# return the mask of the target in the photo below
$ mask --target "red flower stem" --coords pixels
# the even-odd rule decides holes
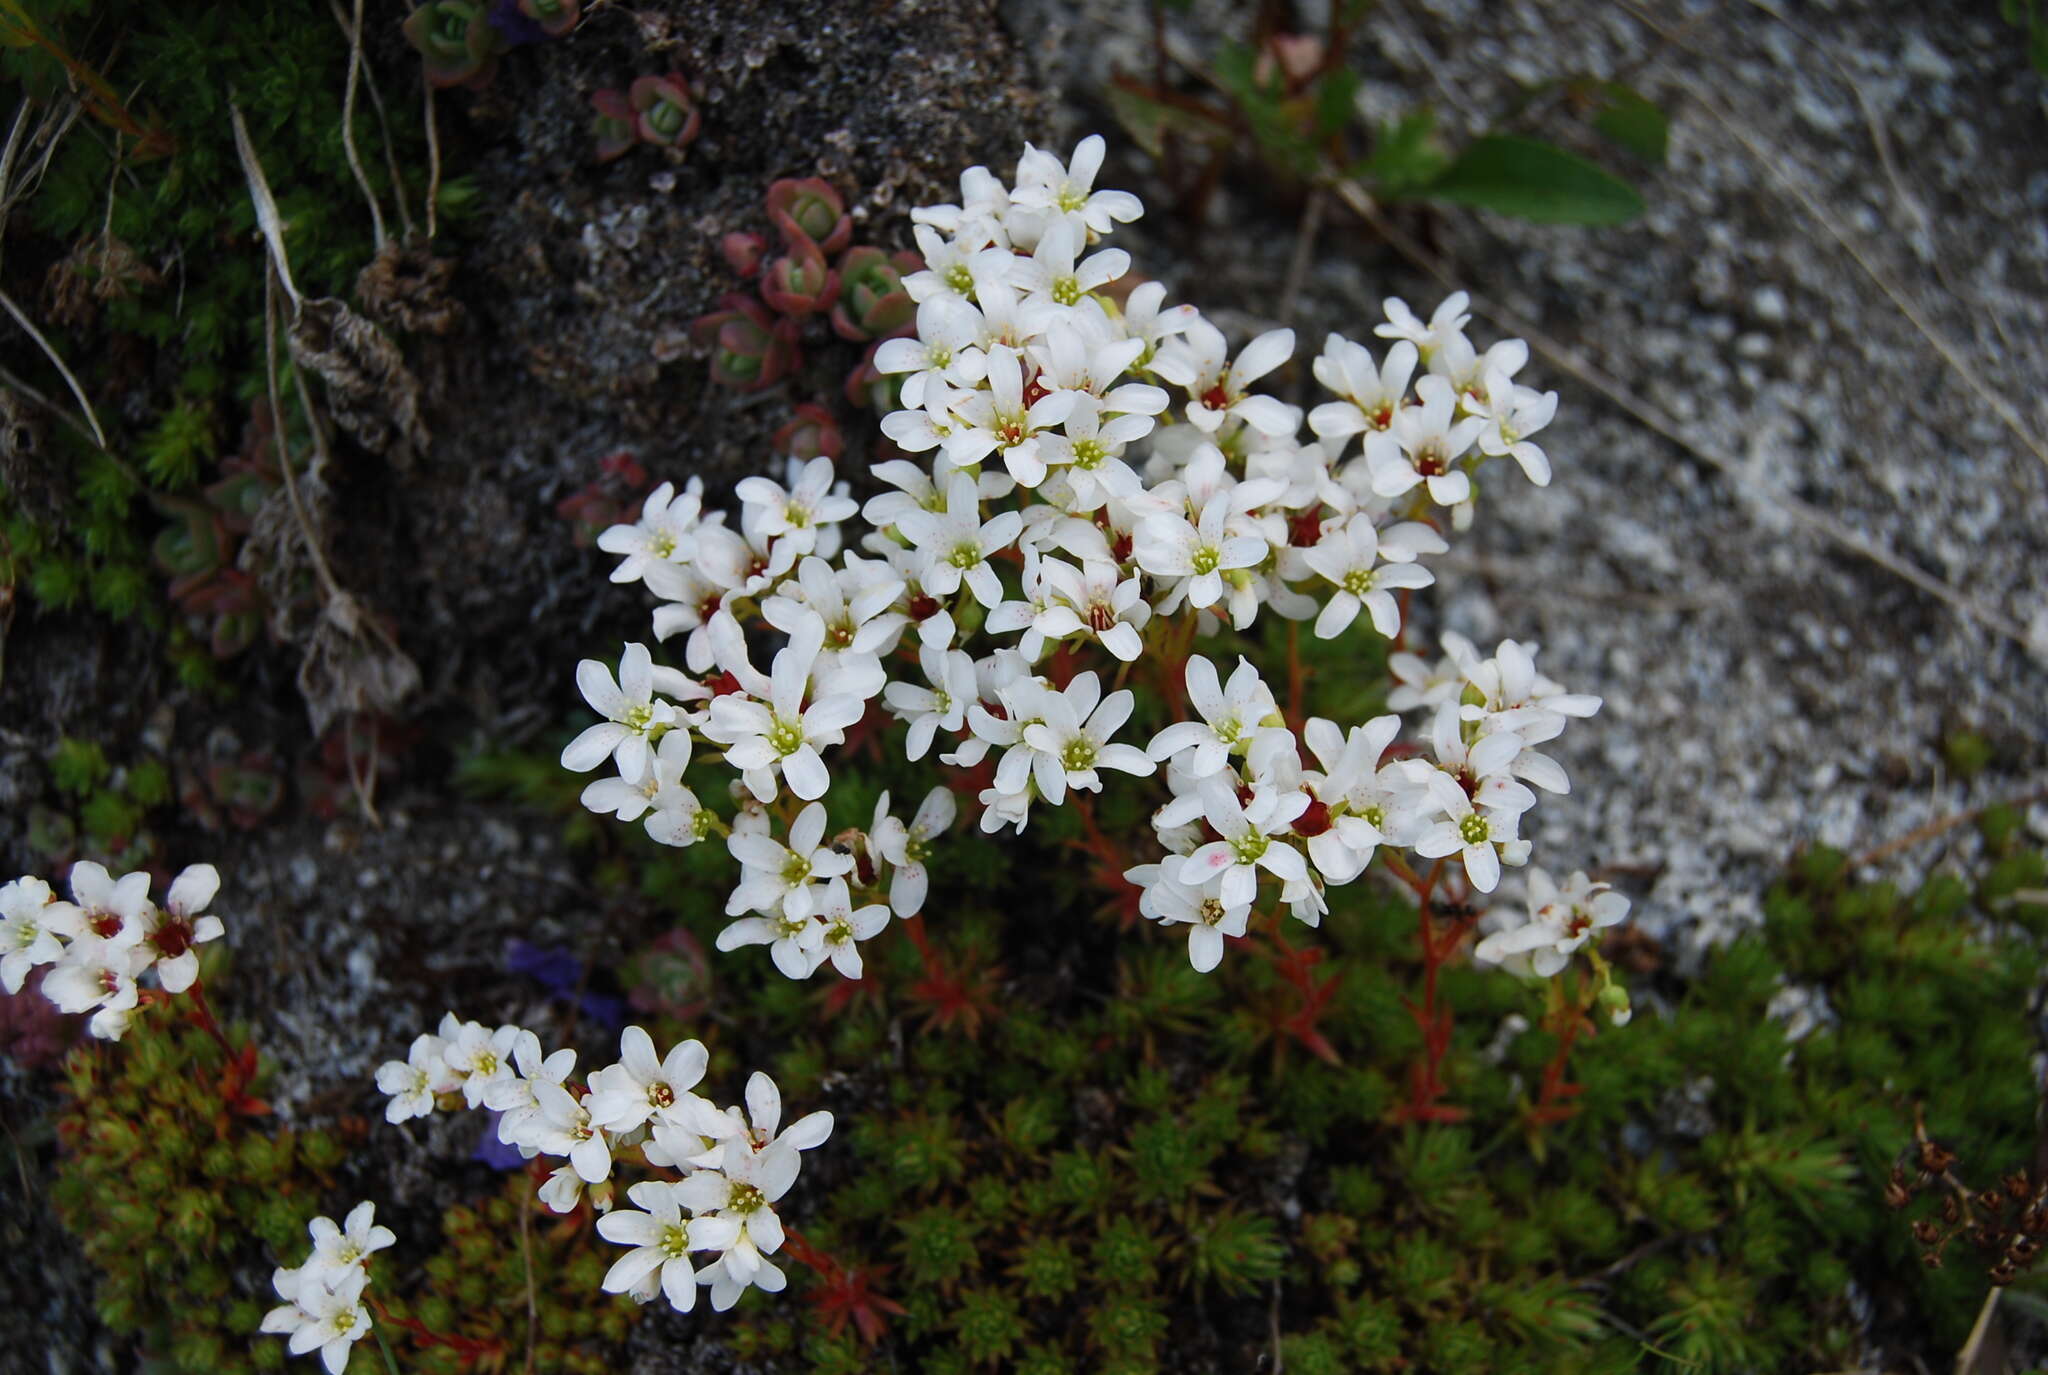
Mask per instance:
[[[208,1033],[225,1053],[232,1057],[235,1053],[212,1013],[204,991],[203,980],[196,977],[188,992],[192,1000],[190,1012],[193,1023]]]

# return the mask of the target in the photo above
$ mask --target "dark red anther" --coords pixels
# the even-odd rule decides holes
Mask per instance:
[[[1223,383],[1219,382],[1201,395],[1200,402],[1204,407],[1215,410],[1226,410],[1231,403]]]
[[[921,622],[938,613],[941,608],[939,602],[928,594],[921,592],[910,599],[908,610],[909,614],[913,620]]]
[[[1319,543],[1322,525],[1320,504],[1294,517],[1289,526],[1289,542],[1292,547],[1301,548],[1312,547]]]
[[[1023,389],[1023,404],[1028,408],[1044,397],[1050,394],[1050,389],[1041,384],[1042,372],[1034,372]]]
[[[713,697],[743,693],[743,688],[733,673],[724,670],[714,678],[708,680],[707,684]]]

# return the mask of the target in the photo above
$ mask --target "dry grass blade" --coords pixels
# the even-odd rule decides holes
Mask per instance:
[[[63,378],[85,415],[97,444],[103,449],[107,448],[106,435],[81,383],[51,343],[5,291],[0,289],[0,306],[15,320],[37,345]]]

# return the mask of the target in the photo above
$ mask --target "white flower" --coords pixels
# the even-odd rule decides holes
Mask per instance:
[[[978,312],[954,295],[936,295],[922,300],[916,315],[916,336],[884,340],[875,353],[874,368],[884,375],[908,373],[901,386],[902,405],[914,410],[924,406],[928,386],[975,387],[986,376],[986,358],[976,342],[982,320]]]
[[[1370,349],[1333,333],[1327,336],[1323,352],[1312,364],[1317,381],[1344,399],[1316,406],[1308,416],[1308,425],[1319,438],[1341,440],[1363,431],[1382,432],[1389,429],[1404,400],[1419,360],[1415,344],[1404,340],[1392,345],[1383,363],[1375,365]]]
[[[763,617],[778,629],[793,635],[803,616],[815,614],[825,622],[823,645],[811,675],[818,697],[850,695],[864,701],[878,694],[887,680],[879,656],[893,649],[909,617],[891,609],[905,588],[895,576],[864,577],[855,568],[836,573],[825,560],[809,556],[798,565],[795,586],[787,582],[761,604]],[[862,564],[862,570],[873,570],[878,565]]]
[[[538,1039],[532,1032],[521,1029],[514,1038],[512,1056],[517,1072],[490,1083],[485,1090],[484,1107],[501,1114],[497,1131],[502,1142],[517,1146],[530,1158],[537,1150],[533,1131],[545,1123],[545,1116],[534,1093],[536,1084],[547,1083],[560,1087],[575,1070],[576,1051],[565,1047],[543,1057]]]
[[[897,916],[908,918],[921,911],[930,884],[924,862],[932,840],[950,828],[957,814],[957,804],[951,789],[941,784],[927,792],[908,826],[888,812],[889,794],[885,791],[877,803],[876,814],[870,830],[870,840],[881,857],[893,867],[889,905]]]
[[[1204,320],[1191,321],[1182,336],[1163,347],[1153,365],[1156,372],[1183,387],[1191,397],[1187,416],[1199,431],[1214,433],[1228,416],[1240,419],[1267,436],[1291,435],[1299,425],[1299,412],[1271,396],[1246,393],[1247,387],[1290,359],[1296,342],[1292,329],[1272,330],[1255,338],[1226,366],[1227,345],[1221,332]]]
[[[1085,242],[1085,229],[1078,230],[1070,219],[1055,222],[1040,238],[1031,256],[1014,258],[1012,265],[1013,281],[1027,293],[1061,307],[1077,306],[1088,294],[1122,277],[1128,270],[1131,256],[1122,249],[1104,249],[1076,263]]]
[[[1052,481],[1064,481],[1071,500],[1061,503],[1076,511],[1095,511],[1112,495],[1129,499],[1142,493],[1142,482],[1122,457],[1127,445],[1152,432],[1154,422],[1145,414],[1118,414],[1105,423],[1101,421],[1102,403],[1091,395],[1078,396],[1060,431],[1039,436],[1039,454],[1054,470]],[[1058,489],[1049,487],[1045,493],[1047,500],[1058,500]]]
[[[146,937],[153,908],[148,898],[150,879],[146,872],[132,872],[115,881],[103,866],[90,860],[73,864],[68,882],[86,934],[123,948],[139,944]]]
[[[677,1202],[697,1214],[717,1214],[736,1226],[720,1257],[735,1283],[748,1284],[768,1256],[781,1248],[785,1231],[772,1205],[785,1194],[800,1172],[800,1153],[788,1148],[756,1152],[750,1149],[726,1150],[720,1170],[699,1170],[675,1186]]]
[[[980,497],[973,478],[964,473],[954,473],[945,486],[946,505],[942,512],[920,510],[903,513],[896,527],[913,544],[920,558],[919,582],[927,593],[937,598],[953,595],[964,578],[976,598],[984,607],[993,608],[1002,600],[1001,582],[987,561],[989,556],[1013,543],[1022,527],[1022,516],[1012,510],[993,515],[985,524],[980,518]]]
[[[30,969],[59,960],[67,943],[84,932],[83,915],[70,903],[55,900],[49,885],[40,878],[24,876],[0,887],[0,985],[10,994],[20,993]]]
[[[1545,428],[1554,416],[1559,398],[1555,391],[1538,393],[1514,384],[1504,372],[1494,371],[1485,374],[1483,391],[1472,409],[1488,422],[1476,441],[1482,454],[1512,457],[1536,486],[1548,486],[1552,470],[1545,452],[1526,437]]]
[[[1055,155],[1027,144],[1017,166],[1017,186],[1010,196],[1014,205],[1043,213],[1073,217],[1094,234],[1109,234],[1115,223],[1136,220],[1143,212],[1138,198],[1128,192],[1092,189],[1107,147],[1100,135],[1088,135],[1077,144],[1070,162],[1063,164]]]
[[[561,1085],[539,1081],[532,1086],[535,1100],[542,1116],[533,1133],[534,1144],[544,1153],[567,1158],[577,1177],[586,1184],[596,1184],[609,1178],[612,1166],[610,1143],[605,1132],[592,1121],[586,1099],[580,1101]]]
[[[1445,380],[1430,375],[1416,384],[1418,403],[1398,410],[1388,431],[1367,433],[1364,455],[1370,471],[1372,490],[1381,497],[1398,497],[1425,481],[1431,501],[1442,506],[1455,506],[1471,498],[1471,484],[1468,475],[1454,464],[1471,447],[1488,423],[1479,417],[1455,418],[1456,397]]]
[[[513,1050],[520,1028],[508,1024],[493,1030],[471,1020],[443,1030],[442,1062],[451,1074],[460,1080],[466,1103],[472,1109],[483,1106],[492,1085],[514,1075]]]
[[[1314,632],[1319,639],[1334,639],[1350,626],[1362,608],[1368,613],[1376,631],[1391,640],[1400,632],[1400,613],[1393,589],[1426,587],[1435,581],[1433,573],[1413,562],[1375,565],[1379,552],[1379,535],[1370,521],[1356,515],[1337,530],[1326,530],[1317,544],[1299,551],[1302,562],[1338,589],[1316,618]]]
[[[1044,695],[1041,718],[1023,725],[1022,738],[1029,751],[1030,774],[1040,793],[1051,805],[1060,805],[1069,787],[1082,791],[1101,791],[1098,769],[1107,767],[1139,776],[1151,775],[1157,767],[1144,751],[1134,746],[1109,743],[1110,738],[1128,719],[1134,707],[1134,694],[1126,688],[1101,697],[1096,675],[1092,671],[1076,674],[1063,692]],[[1005,786],[1004,767],[998,766],[997,786]]]
[[[374,1224],[375,1204],[366,1200],[353,1208],[339,1227],[328,1217],[314,1217],[307,1227],[315,1249],[300,1270],[300,1287],[316,1278],[331,1285],[353,1271],[360,1272],[371,1254],[395,1243],[395,1235],[389,1228]]]
[[[829,458],[818,456],[799,466],[793,463],[790,489],[762,476],[743,478],[733,489],[743,504],[742,528],[749,533],[785,542],[799,555],[819,550],[821,529],[845,520],[857,512],[860,505],[849,496],[833,492],[834,466]]]
[[[1400,730],[1401,718],[1385,714],[1343,734],[1332,720],[1311,717],[1305,724],[1304,739],[1325,773],[1313,786],[1317,797],[1328,808],[1328,829],[1309,836],[1308,849],[1318,871],[1332,883],[1348,883],[1370,863],[1376,849],[1384,844],[1405,845],[1416,825],[1423,795],[1395,763],[1382,764],[1384,753]],[[1296,824],[1298,833],[1308,825],[1306,816]]]
[[[967,709],[975,700],[976,689],[973,659],[963,651],[950,649],[927,638],[920,641],[919,663],[931,687],[921,687],[901,679],[889,682],[883,690],[883,703],[892,714],[909,723],[906,744],[906,757],[913,762],[925,756],[938,729],[957,734],[963,727]]]
[[[1095,639],[1117,659],[1128,663],[1137,659],[1144,648],[1140,632],[1150,619],[1151,607],[1144,601],[1142,581],[1135,573],[1125,578],[1118,564],[1105,560],[1085,560],[1080,570],[1060,560],[1048,559],[1041,566],[1041,576],[1055,601],[1034,623],[1035,628],[1052,639],[1079,633]]]
[[[1140,568],[1156,577],[1181,580],[1163,605],[1177,605],[1181,597],[1195,609],[1208,609],[1224,596],[1223,574],[1233,570],[1254,567],[1267,556],[1267,541],[1254,534],[1230,534],[1229,524],[1236,510],[1231,494],[1219,491],[1201,506],[1198,520],[1194,524],[1178,513],[1146,516],[1138,525],[1132,552]]]
[[[1628,916],[1630,901],[1604,883],[1594,882],[1583,872],[1574,872],[1560,889],[1543,869],[1531,866],[1527,872],[1528,908],[1524,922],[1494,932],[1478,942],[1473,956],[1486,962],[1514,964],[1514,956],[1527,956],[1529,968],[1539,977],[1549,977],[1564,969],[1571,956],[1599,930],[1618,924]]]
[[[618,1209],[598,1219],[597,1230],[604,1239],[633,1247],[611,1265],[601,1285],[607,1293],[627,1293],[658,1272],[661,1291],[677,1311],[688,1312],[693,1308],[698,1282],[688,1254],[694,1250],[724,1251],[733,1245],[739,1229],[736,1221],[719,1217],[683,1217],[678,1184],[649,1179],[632,1185],[627,1196],[641,1211]]]
[[[890,918],[890,907],[877,903],[854,909],[846,879],[837,877],[815,886],[814,914],[823,931],[820,948],[823,957],[844,977],[857,980],[864,975],[858,943],[879,934]]]
[[[1164,863],[1137,866],[1125,872],[1124,878],[1141,887],[1140,914],[1165,924],[1187,923],[1190,964],[1199,972],[1209,972],[1219,964],[1224,950],[1224,936],[1244,936],[1251,911],[1250,901],[1227,905],[1217,893],[1186,883],[1170,871],[1178,866],[1173,858]]]
[[[665,1057],[657,1058],[651,1037],[639,1026],[626,1026],[620,1037],[621,1061],[594,1071],[589,1080],[590,1096],[584,1101],[595,1126],[623,1135],[652,1120],[682,1125],[689,1120],[688,1098],[706,1070],[707,1054],[701,1042],[693,1039],[680,1042]]]
[[[1437,308],[1428,322],[1421,321],[1401,298],[1388,298],[1383,304],[1389,321],[1374,328],[1379,337],[1407,341],[1415,346],[1425,362],[1445,343],[1461,332],[1469,318],[1469,293],[1459,291],[1446,298]]]
[[[607,721],[587,728],[562,751],[561,766],[576,772],[587,772],[609,756],[615,757],[621,775],[636,780],[646,768],[650,737],[676,724],[675,706],[655,698],[655,672],[648,649],[633,642],[624,648],[616,685],[608,666],[590,658],[578,662],[577,683],[587,703]]]
[[[807,884],[799,894],[792,894],[803,910],[793,913],[786,907],[772,915],[743,918],[722,928],[716,940],[718,950],[728,951],[749,945],[768,944],[773,964],[787,977],[801,980],[809,977],[826,956],[822,948],[826,932],[824,925],[812,915],[816,900]]]
[[[844,875],[852,869],[853,857],[823,844],[827,812],[822,804],[813,802],[802,809],[791,824],[787,847],[767,836],[736,832],[727,838],[728,849],[743,865],[743,879],[726,903],[727,916],[744,912],[781,913],[788,918],[803,918],[811,914],[810,882]],[[720,948],[727,948],[721,935]]]
[[[863,715],[863,702],[850,694],[820,697],[805,708],[803,700],[827,630],[820,616],[810,612],[796,619],[788,643],[776,656],[767,680],[744,662],[742,640],[740,658],[721,653],[721,661],[754,695],[767,697],[765,703],[734,692],[714,698],[704,733],[708,739],[726,744],[726,761],[739,769],[755,796],[765,802],[775,796],[774,774],[778,769],[796,797],[810,802],[824,795],[831,781],[818,749],[843,742],[843,730]],[[710,627],[715,633],[725,626],[734,640],[739,641],[738,627],[723,611]]]
[[[597,546],[607,552],[625,556],[611,574],[611,581],[623,584],[643,579],[649,566],[656,563],[687,564],[695,557],[695,531],[701,515],[702,479],[693,477],[682,494],[677,495],[673,482],[663,482],[644,500],[638,522],[611,526],[598,535]]]
[[[288,1302],[267,1312],[258,1329],[265,1333],[288,1336],[287,1350],[295,1356],[318,1350],[328,1375],[342,1375],[348,1364],[351,1346],[370,1329],[370,1317],[360,1298],[369,1278],[359,1267],[329,1283],[296,1270],[279,1269],[273,1276],[275,1288]]]
[[[1051,391],[1026,404],[1026,362],[1014,347],[998,345],[990,349],[987,360],[987,389],[958,394],[953,410],[963,423],[944,442],[947,458],[962,467],[977,463],[998,450],[1011,477],[1023,487],[1036,487],[1045,477],[1046,465],[1037,436],[1064,421],[1077,402],[1075,392]]]
[[[1254,665],[1241,656],[1227,684],[1219,686],[1217,670],[1210,660],[1196,654],[1188,659],[1184,673],[1189,702],[1201,716],[1200,721],[1180,722],[1163,728],[1151,741],[1146,751],[1155,761],[1179,760],[1191,778],[1203,778],[1222,771],[1232,753],[1244,753],[1258,727],[1278,715],[1278,706]]]
[[[1176,876],[1184,884],[1208,891],[1211,881],[1221,879],[1214,892],[1228,908],[1255,901],[1258,869],[1265,869],[1286,883],[1306,883],[1309,874],[1301,853],[1282,838],[1311,801],[1306,793],[1255,789],[1249,805],[1240,805],[1235,789],[1219,775],[1203,780],[1200,791],[1204,817],[1222,838],[1199,847],[1182,862]]]
[[[378,1089],[390,1097],[385,1113],[387,1122],[396,1124],[414,1117],[426,1117],[435,1110],[437,1094],[455,1092],[461,1085],[461,1078],[450,1070],[443,1057],[447,1045],[441,1037],[423,1032],[411,1042],[406,1061],[385,1061],[376,1072],[375,1079]]]
[[[203,912],[218,890],[220,876],[212,864],[199,864],[186,867],[172,882],[162,911],[149,913],[146,919],[152,922],[147,940],[156,957],[155,971],[164,991],[178,995],[191,987],[198,975],[199,957],[195,947],[223,936],[225,927],[218,917]]]
[[[89,931],[71,942],[64,954],[43,979],[42,992],[62,1013],[94,1013],[87,1027],[94,1036],[104,1039],[119,1039],[140,999],[137,978],[150,967],[151,953],[143,946],[93,934]]]

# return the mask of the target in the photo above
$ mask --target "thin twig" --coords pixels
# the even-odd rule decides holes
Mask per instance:
[[[1295,302],[1304,283],[1327,205],[1328,196],[1324,188],[1318,185],[1309,193],[1299,227],[1282,294],[1278,318],[1291,320]]]
[[[342,24],[350,43],[350,56],[342,117],[342,139],[347,160],[371,211],[375,249],[381,255],[386,243],[387,235],[380,204],[367,179],[356,144],[353,125],[357,88],[363,64],[363,0],[354,0],[353,22]],[[338,3],[335,9],[337,21],[341,18]]]
[[[428,239],[432,241],[437,231],[437,207],[441,176],[441,163],[435,112],[435,87],[430,83],[424,83],[424,109],[425,129],[429,158],[429,184],[427,189],[425,209]]]
[[[390,127],[387,110],[372,68],[366,63],[363,69],[364,84],[369,93],[379,126],[385,160],[391,180],[394,198],[405,233],[409,238],[416,232]],[[330,0],[330,6],[338,22],[346,29],[348,25],[339,0]],[[361,30],[360,8],[355,28]]]
[[[2048,799],[2048,788],[1999,802],[1989,803],[1936,819],[1856,856],[1851,867],[1861,867],[1877,863],[1913,846],[1937,837],[1957,827],[1973,821],[1995,806],[2024,807]]]
[[[274,421],[279,463],[288,501],[299,526],[321,586],[330,599],[346,597],[327,563],[321,540],[317,536],[298,491],[278,380],[277,324],[280,311],[275,292],[285,280],[274,264],[266,275],[265,348],[268,397]]]
[[[525,1293],[527,1313],[527,1335],[524,1367],[525,1375],[534,1375],[537,1338],[537,1303],[530,1237],[531,1226],[530,1217],[534,1195],[529,1191],[522,1191],[520,1213],[520,1238],[525,1277]]]
[[[1505,306],[1480,307],[1476,300],[1473,307],[1526,339],[1530,346],[1589,388],[1604,396],[1630,417],[1730,479],[1764,505],[1791,518],[1936,598],[1961,614],[2037,653],[2047,651],[2020,622],[1912,565],[1822,510],[1788,493],[1763,489],[1734,458],[1708,447],[1690,435],[1676,421]],[[1439,261],[1384,216],[1359,182],[1338,178],[1332,186],[1341,200],[1364,219],[1404,257],[1448,287],[1460,286]]]
[[[4,290],[0,288],[0,304],[29,335],[60,373],[85,414],[97,443],[103,450],[108,447],[105,433],[80,382],[50,342]]]

